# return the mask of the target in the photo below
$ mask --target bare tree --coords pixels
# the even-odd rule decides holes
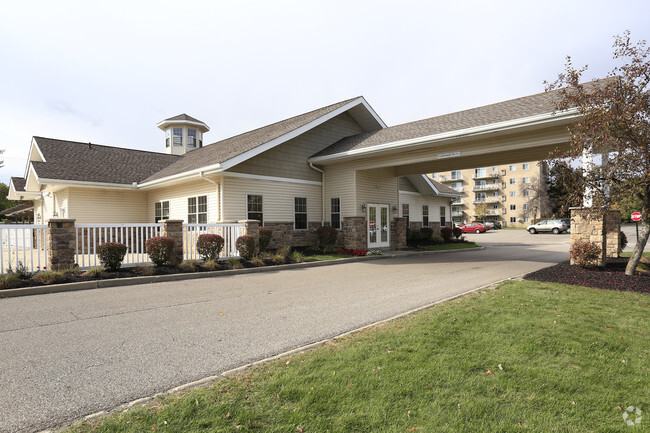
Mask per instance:
[[[542,219],[545,218],[550,217],[552,213],[552,207],[548,193],[548,185],[546,181],[541,179],[540,176],[533,176],[528,183],[520,183],[519,188],[519,194],[527,199],[527,203],[520,213],[520,218],[529,217],[533,223],[537,222],[538,217]]]

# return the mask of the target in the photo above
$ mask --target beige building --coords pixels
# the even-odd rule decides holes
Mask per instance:
[[[475,221],[491,221],[498,222],[504,227],[524,227],[531,224],[537,220],[547,217],[548,199],[546,188],[546,181],[548,174],[547,166],[541,161],[529,161],[529,162],[476,168],[435,173],[431,175],[433,179],[446,185],[463,195],[452,203],[452,219],[455,224],[460,225]]]

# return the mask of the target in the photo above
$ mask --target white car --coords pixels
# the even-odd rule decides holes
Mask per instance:
[[[559,234],[564,232],[568,232],[569,228],[562,220],[544,220],[534,224],[527,227],[527,231],[532,234],[535,234],[539,232],[547,232],[555,234]]]

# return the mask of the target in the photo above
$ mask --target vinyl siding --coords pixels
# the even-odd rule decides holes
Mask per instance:
[[[355,209],[356,216],[365,216],[361,209],[361,203],[370,203],[394,205],[398,205],[399,201],[398,192],[398,181],[393,168],[381,168],[383,169],[366,170],[358,171],[356,175],[356,189],[357,193]]]
[[[425,204],[429,206],[429,222],[440,222],[440,206],[446,206],[446,221],[450,221],[449,198],[437,197],[406,193],[401,190],[399,197],[400,201],[399,206],[400,217],[402,210],[402,203],[409,203],[409,220],[412,222],[422,222],[423,216],[422,208]]]
[[[206,195],[208,211],[207,222],[217,222],[219,219],[219,185],[203,180],[197,180],[183,183],[155,190],[148,191],[146,198],[146,218],[147,222],[154,222],[155,218],[155,203],[162,201],[170,201],[169,219],[181,219],[187,224],[188,218],[188,198],[197,196]]]
[[[140,191],[132,191],[110,190],[95,188],[68,188],[68,217],[76,219],[76,223],[139,223],[152,222],[147,219],[146,206],[146,192]]]
[[[418,191],[411,183],[406,177],[399,177],[399,190],[402,191],[418,192]]]
[[[310,168],[307,162],[308,158],[323,149],[345,137],[365,132],[348,113],[344,113],[303,134],[234,167],[230,171],[242,173],[317,181],[321,181],[321,174]]]
[[[356,172],[352,166],[333,166],[325,168],[325,185],[326,209],[325,220],[330,222],[331,208],[331,198],[338,197],[341,199],[341,217],[356,216],[356,191],[355,187],[356,177]]]
[[[278,181],[260,180],[225,176],[224,181],[224,221],[235,221],[247,218],[247,194],[263,195],[263,214],[264,222],[287,222],[294,221],[294,197],[307,197],[308,222],[320,222],[322,205],[321,196],[321,186]]]

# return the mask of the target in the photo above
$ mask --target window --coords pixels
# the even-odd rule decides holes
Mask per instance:
[[[528,210],[528,204],[523,204],[523,210]]]
[[[510,206],[510,210],[513,211],[517,210],[516,209],[516,205],[515,204],[511,204]]]
[[[509,195],[511,196],[509,197],[516,197],[516,191],[510,191]]]
[[[207,196],[199,196],[197,197],[192,197],[188,198],[188,217],[187,221],[191,224],[197,224],[195,223],[203,224],[207,223]]]
[[[331,198],[331,216],[330,218],[331,226],[336,229],[341,229],[340,198]]]
[[[524,217],[524,223],[528,223],[530,222],[530,218],[528,217]]]
[[[516,165],[511,165],[510,164],[509,169],[511,172],[516,171]]]
[[[475,170],[475,176],[476,178],[481,177],[485,177],[486,175],[486,169],[484,168],[478,168],[476,169]]]
[[[516,223],[516,217],[510,217],[510,222],[512,223]]]
[[[523,165],[522,163],[522,169],[525,170],[529,170],[529,165],[528,163],[524,163]]]
[[[169,219],[169,201],[163,201],[161,202],[157,202],[154,204],[155,214],[155,221],[153,222],[159,222],[157,221]]]
[[[509,181],[510,185],[512,185],[516,184],[516,179],[514,178],[510,178]]]
[[[294,197],[294,230],[303,230],[307,229],[307,197]]]
[[[196,135],[197,131],[194,129],[188,129],[188,137],[187,146],[190,147],[196,147]]]
[[[433,179],[437,179],[438,176],[437,173],[432,173],[432,175],[431,175]]]
[[[166,131],[166,147],[170,147],[171,134],[171,130],[169,127]]]
[[[406,218],[406,226],[408,229],[410,221],[409,216],[409,204],[407,203],[403,203],[402,206],[402,217]]]
[[[260,226],[264,225],[263,224],[263,199],[262,195],[247,195],[247,219],[252,220],[256,220],[260,221]]]
[[[462,179],[462,175],[460,170],[453,170],[455,171],[451,171],[451,179],[454,180],[460,180]]]
[[[475,193],[475,202],[482,202],[486,201],[487,195],[486,193],[482,192],[480,193]]]
[[[524,197],[529,197],[530,195],[530,190],[525,190],[524,193]]]
[[[451,184],[451,188],[459,192],[463,191],[462,182],[452,182]]]
[[[423,218],[422,223],[424,227],[428,227],[429,225],[429,210],[428,205],[423,205],[422,210]]]
[[[443,206],[441,206],[440,209],[440,221],[441,227],[445,227],[446,225],[446,208]]]
[[[530,182],[530,181],[529,177],[525,177],[522,179],[522,183],[527,184],[531,183]]]
[[[182,128],[173,128],[173,145],[176,146],[182,146]]]

